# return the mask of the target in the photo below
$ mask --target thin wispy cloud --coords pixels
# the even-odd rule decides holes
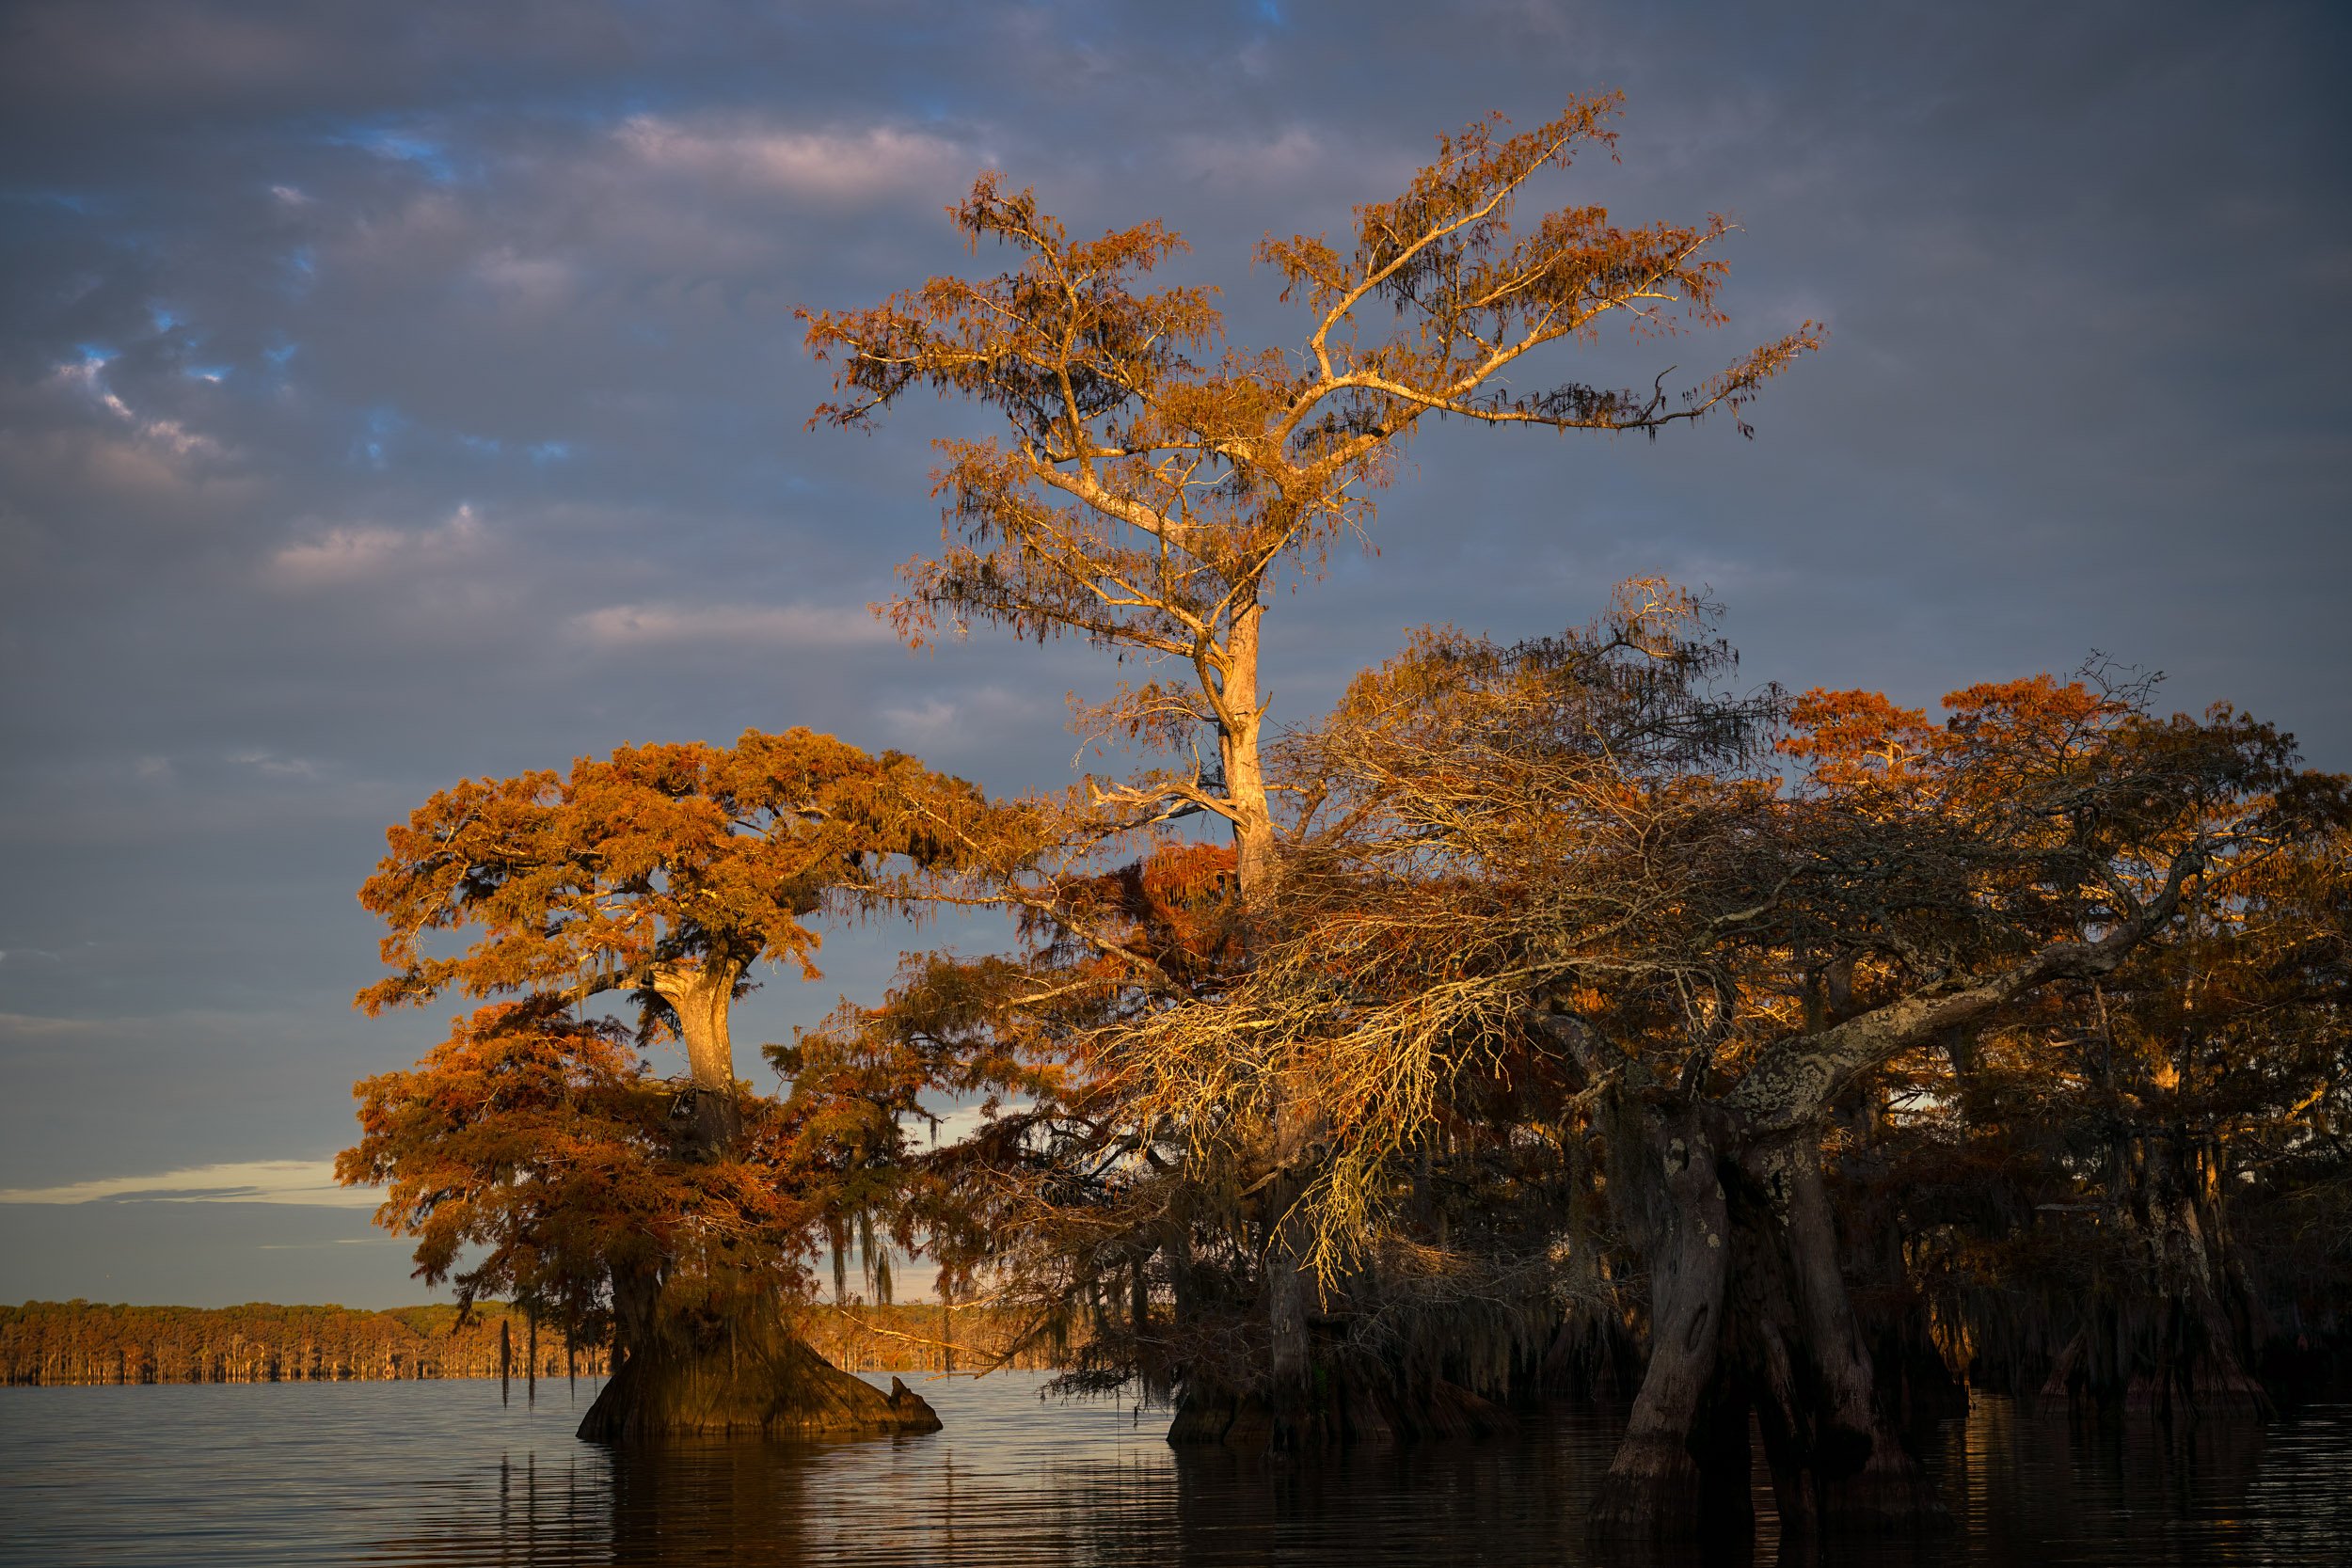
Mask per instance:
[[[500,245],[479,259],[474,265],[474,274],[483,283],[518,304],[537,308],[552,308],[570,296],[575,283],[575,268],[561,259],[525,254],[511,245]]]
[[[262,749],[230,753],[229,760],[266,777],[313,782],[321,778],[321,765],[311,759],[282,756]]]
[[[11,1012],[0,1012],[0,1036],[24,1038],[87,1036],[101,1031],[102,1025],[89,1020],[40,1016]],[[0,960],[37,958],[56,962],[58,955],[34,950],[0,950]]]
[[[158,1173],[103,1178],[48,1187],[0,1189],[0,1204],[73,1205],[96,1202],[157,1201],[190,1203],[262,1203],[373,1209],[382,1200],[375,1189],[342,1187],[335,1182],[331,1161],[274,1160],[224,1163]]]
[[[884,706],[880,715],[894,738],[917,750],[965,745],[991,732],[1007,731],[1034,722],[1050,705],[1040,698],[996,685],[987,685],[966,691],[924,697],[916,701]]]
[[[578,615],[571,623],[579,637],[604,648],[644,648],[694,644],[737,644],[783,648],[836,648],[887,644],[896,640],[888,626],[860,607],[839,605],[701,605],[679,602],[612,605]]]
[[[189,429],[181,420],[167,418],[145,418],[134,410],[107,383],[106,371],[111,356],[89,354],[77,360],[56,365],[52,379],[59,386],[69,388],[111,415],[145,443],[172,458],[221,460],[230,455],[223,443],[213,436]]]
[[[938,135],[884,125],[818,130],[789,129],[746,119],[680,120],[649,114],[631,117],[615,131],[615,142],[641,167],[720,183],[837,201],[872,199],[951,181],[968,172],[977,155],[969,149]]]
[[[281,547],[269,558],[269,575],[281,585],[313,587],[370,578],[389,570],[441,564],[474,552],[484,542],[485,531],[471,505],[461,504],[441,523],[424,530],[406,530],[373,524],[341,525]]]
[[[1293,125],[1270,135],[1252,136],[1228,133],[1193,133],[1172,138],[1168,152],[1171,171],[1185,181],[1213,182],[1227,189],[1236,184],[1271,192],[1308,184],[1326,189],[1336,183],[1369,188],[1411,174],[1411,165],[1403,157],[1372,153],[1358,146],[1334,143],[1313,128]]]

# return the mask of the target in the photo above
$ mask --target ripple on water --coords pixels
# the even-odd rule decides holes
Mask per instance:
[[[1041,1373],[925,1385],[948,1429],[929,1436],[832,1446],[689,1441],[616,1458],[570,1435],[594,1386],[544,1385],[536,1406],[479,1382],[0,1389],[0,1564],[365,1564],[445,1568],[462,1564],[964,1565],[1296,1564],[1616,1563],[1584,1551],[1581,1527],[1613,1442],[1608,1417],[1566,1412],[1507,1442],[1355,1453],[1331,1463],[1284,1465],[1168,1449],[1165,1417],[1108,1403],[1041,1402]],[[2051,1568],[2235,1563],[2278,1568],[2344,1561],[2352,1528],[2352,1405],[2313,1406],[2267,1428],[2086,1427],[1988,1399],[1966,1422],[1947,1425],[1931,1458],[1960,1526],[1951,1537],[1915,1547],[1832,1553],[1832,1560],[1915,1568],[2018,1563]],[[1763,1488],[1756,1563],[1780,1558]]]

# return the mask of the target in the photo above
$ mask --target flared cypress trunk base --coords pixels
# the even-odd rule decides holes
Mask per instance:
[[[1699,1465],[1685,1442],[1665,1436],[1637,1438],[1629,1435],[1619,1446],[1597,1498],[1588,1527],[1593,1536],[1612,1540],[1694,1539],[1705,1533],[1724,1533],[1750,1528],[1753,1518],[1745,1512],[1731,1519],[1709,1519]]]
[[[2247,1370],[2217,1309],[2201,1323],[2184,1322],[2189,1314],[2172,1309],[2146,1314],[2146,1321],[2112,1310],[2075,1334],[2059,1354],[2039,1393],[2043,1400],[2063,1400],[2077,1408],[2151,1416],[2161,1420],[2265,1420],[2276,1414],[2276,1404],[2263,1383]]]
[[[779,1329],[757,1337],[755,1343],[731,1336],[717,1343],[661,1343],[629,1355],[602,1388],[577,1433],[583,1440],[625,1444],[687,1434],[755,1434],[771,1436],[840,1439],[939,1431],[942,1423],[929,1403],[894,1376],[889,1394],[834,1367],[799,1338]]]
[[[1817,1481],[1815,1528],[1826,1537],[1921,1535],[1949,1530],[1954,1523],[1931,1478],[1888,1431],[1879,1432],[1869,1456],[1858,1472]]]

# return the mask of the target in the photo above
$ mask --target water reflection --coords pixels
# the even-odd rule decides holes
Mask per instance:
[[[1563,1412],[1511,1442],[1356,1453],[1331,1463],[1285,1465],[1167,1448],[1162,1418],[1105,1404],[1040,1402],[1037,1375],[927,1386],[948,1426],[941,1434],[839,1446],[690,1441],[616,1457],[569,1437],[580,1406],[562,1398],[503,1411],[484,1386],[462,1384],[0,1389],[0,1563],[355,1563],[445,1568],[462,1564],[965,1565],[1262,1564],[1630,1563],[1623,1549],[1588,1553],[1581,1531],[1614,1438],[1606,1414]],[[1756,1542],[1709,1561],[1931,1568],[2026,1562],[2043,1568],[2240,1563],[2273,1568],[2342,1561],[2352,1526],[2352,1406],[2315,1406],[2268,1428],[2080,1425],[1991,1400],[1942,1432],[1931,1457],[1959,1527],[1938,1541],[1815,1551],[1777,1540],[1760,1474]]]
[[[2352,1509],[2344,1500],[2344,1483],[2352,1478],[2352,1409],[2317,1406],[2266,1428],[2238,1421],[2169,1427],[2142,1421],[2082,1422],[2056,1413],[2029,1414],[2008,1401],[1982,1401],[1964,1426],[1956,1424],[1946,1436],[1938,1473],[1966,1537],[1982,1560],[2061,1563],[2256,1564],[2341,1561],[2352,1536]]]

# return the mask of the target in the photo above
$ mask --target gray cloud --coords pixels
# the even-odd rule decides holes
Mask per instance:
[[[350,1137],[348,1083],[414,1057],[437,1019],[355,1020],[346,1000],[371,974],[373,933],[351,898],[391,819],[454,777],[556,765],[620,743],[803,724],[925,754],[1004,790],[1067,778],[1062,694],[1113,678],[1084,648],[1018,646],[983,631],[919,657],[891,647],[863,609],[937,531],[928,438],[979,429],[962,411],[919,409],[871,437],[803,430],[824,382],[800,353],[793,307],[854,305],[971,260],[938,212],[992,163],[1087,230],[1164,214],[1193,241],[1172,274],[1219,285],[1238,341],[1288,341],[1298,320],[1246,259],[1264,230],[1343,230],[1352,203],[1386,195],[1443,130],[1492,107],[1533,119],[1574,89],[1626,88],[1622,163],[1589,162],[1557,191],[1639,218],[1733,214],[1731,330],[1668,345],[1692,370],[1809,316],[1832,322],[1830,348],[1769,390],[1753,444],[1717,427],[1651,442],[1553,442],[1445,429],[1412,450],[1365,556],[1277,607],[1269,641],[1278,719],[1304,720],[1407,626],[1438,619],[1517,637],[1585,618],[1619,576],[1660,569],[1714,586],[1757,679],[1883,686],[1915,703],[1967,681],[2074,664],[2091,646],[2166,671],[2183,706],[2226,696],[2300,731],[2315,761],[2352,766],[2341,610],[2352,243],[2344,16],[2311,5],[1643,7],[1532,1],[1117,10],[1069,4],[785,8],[29,2],[0,22],[0,1063],[22,1090],[0,1120],[0,1187],[40,1190],[159,1168],[319,1158]],[[900,931],[837,932],[820,986],[776,978],[753,1009],[770,1037],[888,975]],[[42,1231],[44,1291],[101,1259],[64,1227]],[[1592,368],[1655,367],[1657,349],[1601,343]]]

